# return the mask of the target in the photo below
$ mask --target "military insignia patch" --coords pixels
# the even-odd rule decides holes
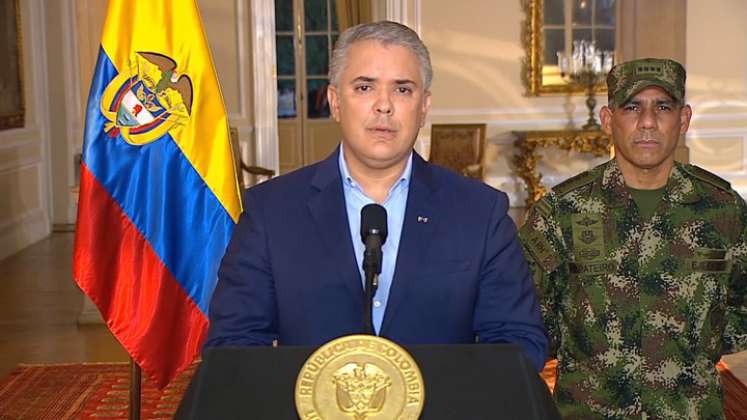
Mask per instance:
[[[601,256],[601,251],[597,249],[586,248],[582,248],[577,251],[576,254],[578,256],[585,260],[593,260]]]
[[[191,113],[193,89],[191,79],[186,74],[179,75],[176,70],[177,64],[173,59],[157,53],[147,52],[138,52],[131,60],[129,68],[119,73],[104,90],[101,102],[101,111],[108,121],[103,128],[111,138],[121,134],[125,141],[134,145],[142,145],[157,140],[174,127],[184,123]]]
[[[582,226],[588,227],[597,224],[599,221],[599,219],[593,219],[591,218],[587,215],[585,215],[583,219],[578,220],[576,223]]]
[[[593,261],[603,259],[606,248],[605,246],[603,226],[603,219],[601,214],[571,214],[571,224],[574,254],[578,260]]]
[[[582,231],[581,232],[580,237],[583,242],[587,244],[590,244],[594,242],[597,238],[593,230],[584,230]]]
[[[545,236],[541,233],[535,230],[523,229],[522,235],[524,240],[524,244],[529,252],[532,254],[536,263],[540,265],[544,271],[548,273],[553,271],[558,266],[558,260],[555,251]]]
[[[617,263],[610,261],[603,261],[599,262],[577,263],[570,263],[569,266],[570,272],[576,274],[583,276],[590,276],[614,273],[617,269]]]

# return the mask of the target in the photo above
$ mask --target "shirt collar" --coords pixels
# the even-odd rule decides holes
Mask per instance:
[[[339,166],[342,177],[343,183],[348,186],[359,188],[358,184],[350,174],[347,164],[344,157],[344,145],[340,142],[340,151],[338,159]],[[400,184],[409,185],[410,177],[411,179],[412,170],[413,152],[411,151],[406,161],[406,165],[402,173],[398,182],[395,182],[390,191]]]

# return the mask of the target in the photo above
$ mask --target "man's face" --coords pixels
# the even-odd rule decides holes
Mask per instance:
[[[612,137],[617,161],[624,173],[627,169],[633,173],[659,169],[669,170],[673,164],[675,150],[679,137],[687,131],[692,113],[689,105],[681,106],[663,90],[657,87],[648,87],[637,94],[624,105],[611,109],[605,106],[601,111],[602,129]]]
[[[431,103],[430,92],[425,91],[418,60],[414,54],[404,47],[396,45],[384,45],[378,41],[368,40],[354,43],[348,51],[347,62],[339,78],[339,86],[329,86],[328,97],[333,118],[340,123],[347,164],[352,167],[368,170],[378,170],[391,168],[403,163],[411,151],[419,130],[423,125]]]

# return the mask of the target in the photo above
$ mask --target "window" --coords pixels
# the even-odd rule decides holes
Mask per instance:
[[[330,114],[327,102],[328,71],[331,52],[339,34],[334,0],[275,0],[276,27],[278,118],[296,118],[305,112],[305,118],[313,119],[328,118]],[[305,101],[305,109],[299,105]]]

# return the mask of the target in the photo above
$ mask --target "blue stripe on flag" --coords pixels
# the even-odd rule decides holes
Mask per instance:
[[[230,216],[187,159],[169,134],[158,140],[141,146],[130,145],[119,135],[112,139],[103,130],[107,120],[99,109],[102,94],[108,83],[117,75],[117,71],[103,49],[100,50],[88,103],[83,159],[96,178],[120,205],[188,295],[207,316],[210,298],[217,282],[218,267],[230,238],[234,224]]]

